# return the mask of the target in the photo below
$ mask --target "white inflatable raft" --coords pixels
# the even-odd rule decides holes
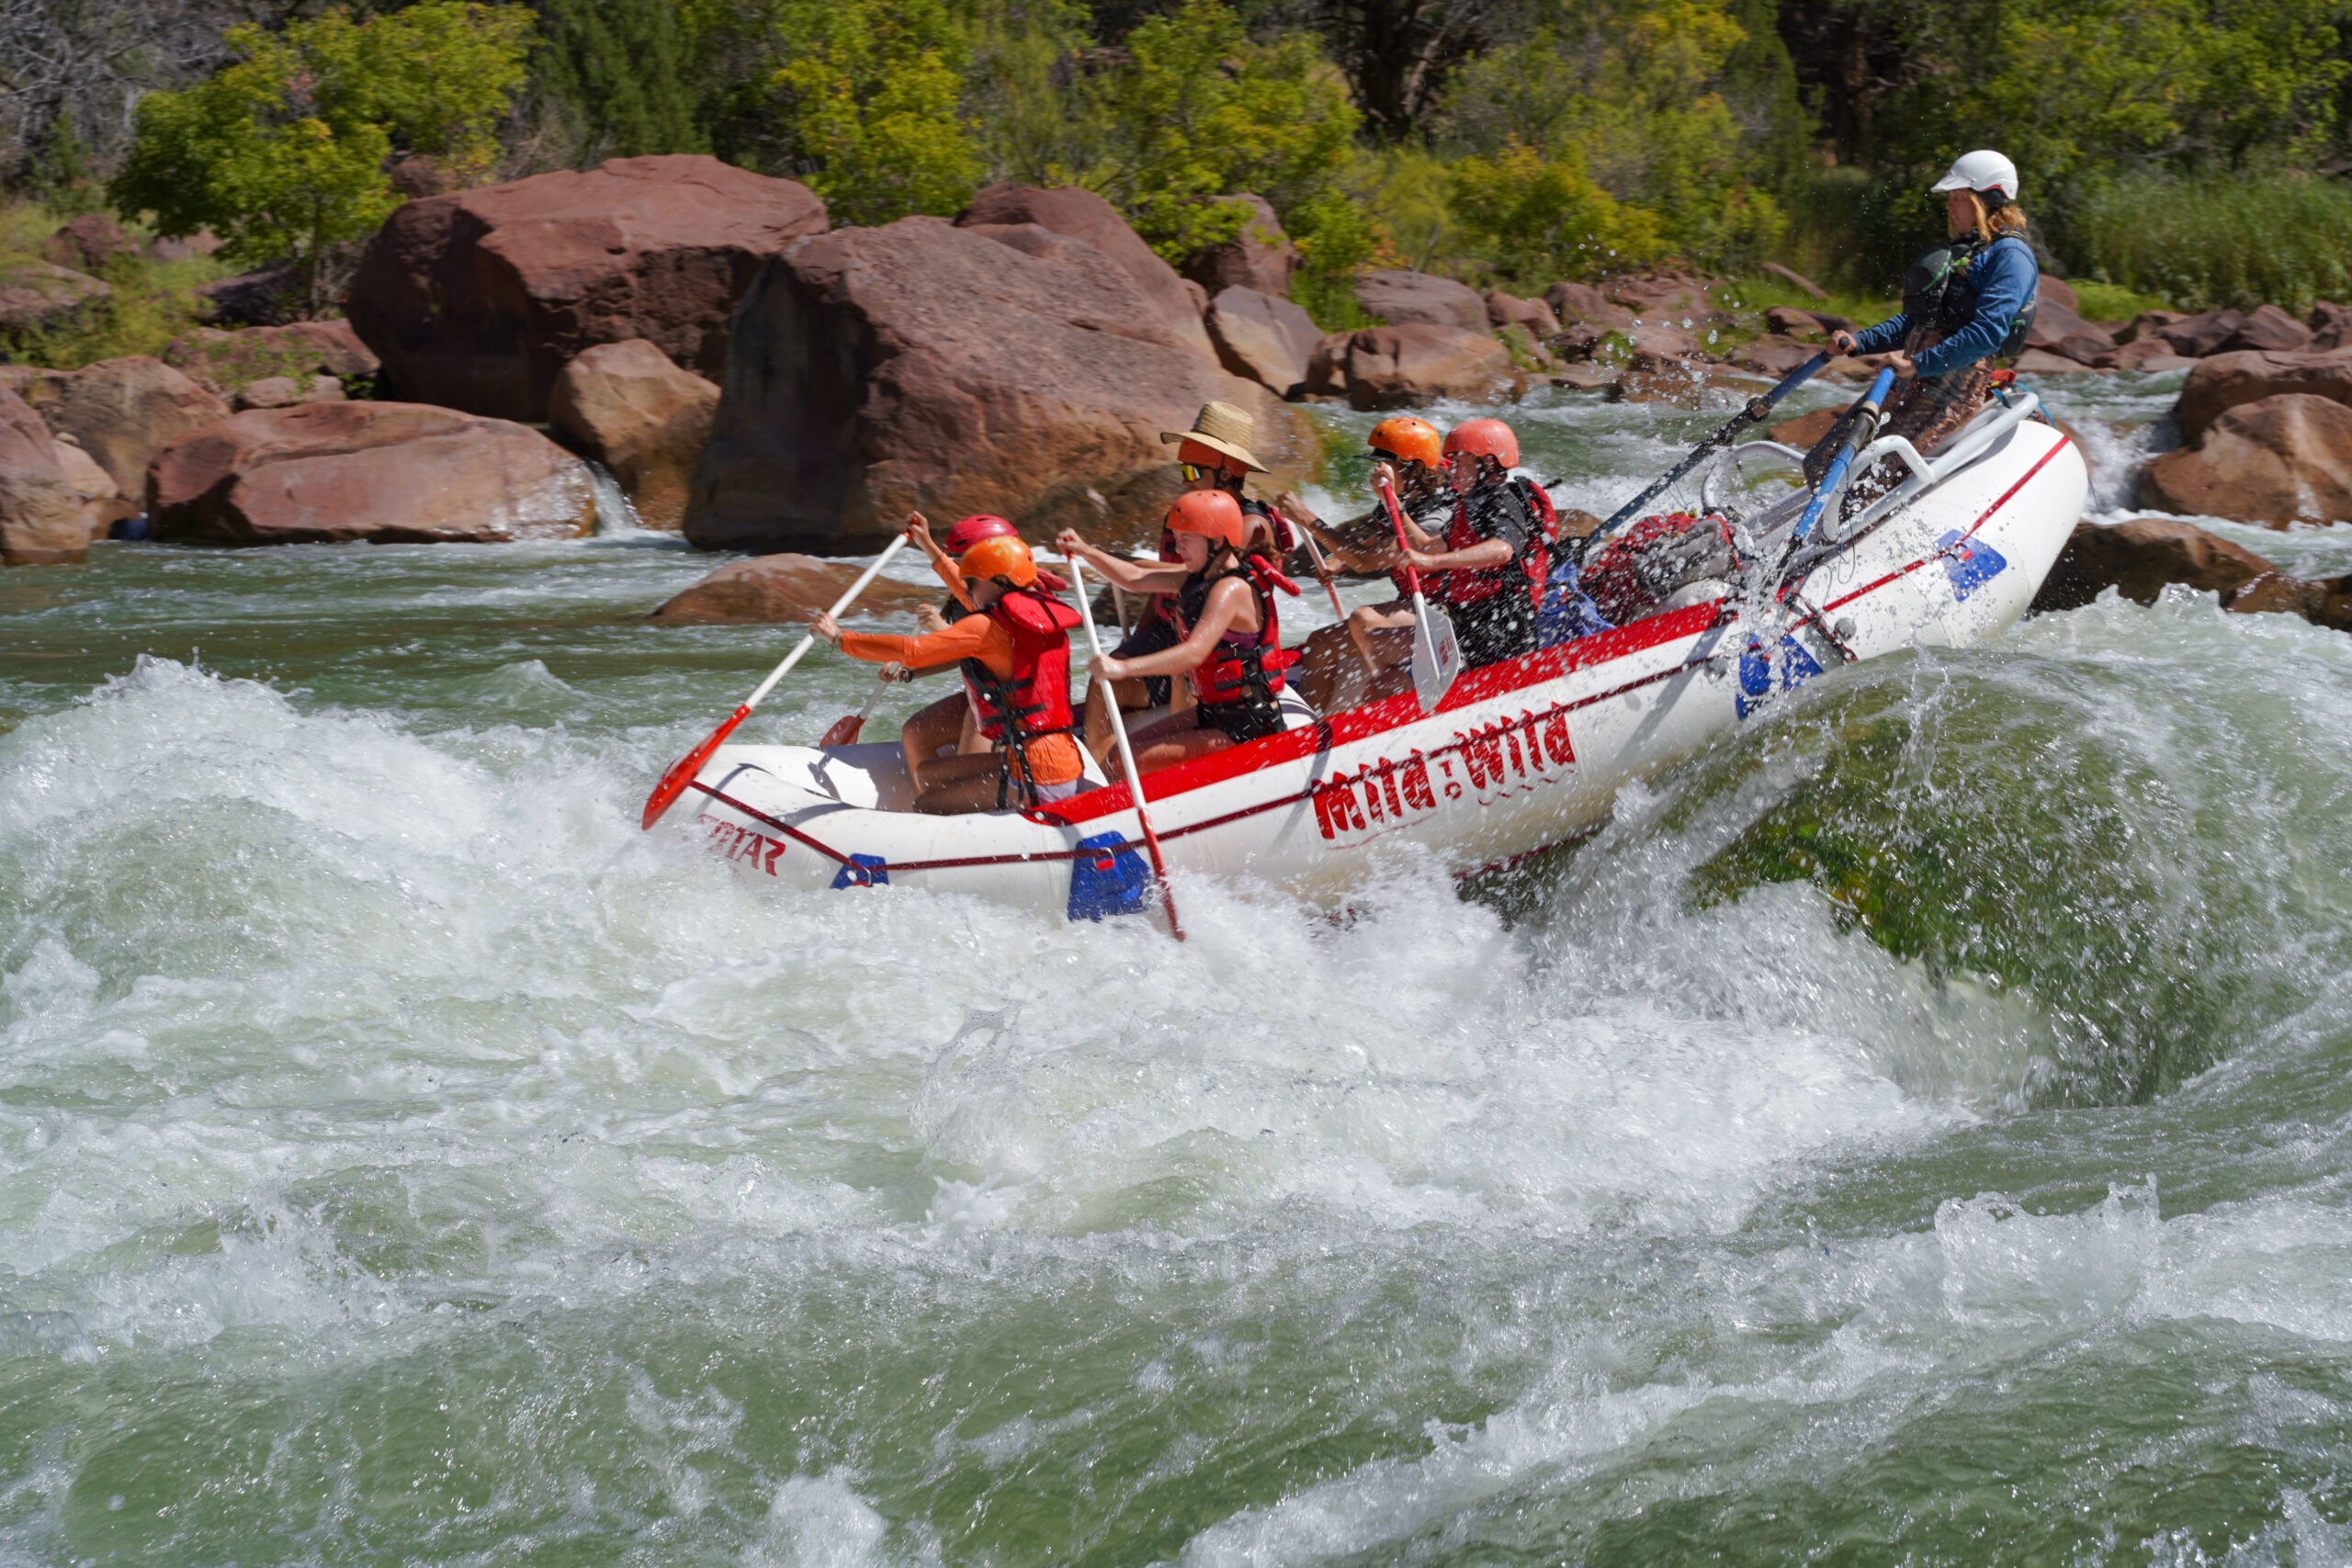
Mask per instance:
[[[1505,864],[1579,836],[1604,818],[1618,784],[1636,772],[1690,752],[1820,671],[1916,645],[1963,646],[1999,632],[2019,618],[2069,537],[2088,493],[2086,464],[2064,434],[2039,418],[2034,394],[2018,388],[1926,461],[1900,438],[1883,438],[1861,453],[1855,471],[1889,456],[1911,468],[1907,480],[1797,560],[1801,575],[1779,599],[1721,583],[1696,583],[1652,617],[1464,674],[1428,715],[1408,694],[1325,716],[1295,705],[1288,731],[1147,777],[1146,795],[1173,882],[1202,874],[1258,876],[1321,902],[1338,899],[1392,838],[1426,846],[1462,875]],[[878,885],[972,894],[1079,919],[1153,909],[1136,815],[1123,782],[1042,809],[948,817],[916,816],[896,743],[825,749],[748,744],[721,747],[688,792],[713,848],[752,872],[815,890]],[[1709,510],[1733,472],[1794,462],[1801,454],[1759,441],[1722,453],[1701,485]],[[1776,560],[1805,493],[1797,491],[1745,520],[1761,559]]]

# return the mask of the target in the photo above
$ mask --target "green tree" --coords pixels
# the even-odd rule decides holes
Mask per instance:
[[[496,153],[495,124],[523,76],[530,17],[517,8],[426,0],[403,11],[356,22],[342,12],[294,24],[276,35],[252,25],[231,28],[224,39],[242,58],[196,87],[149,95],[140,102],[131,150],[108,191],[122,210],[148,213],[167,235],[210,229],[227,242],[226,254],[247,265],[292,260],[309,310],[322,305],[323,265],[334,253],[366,237],[399,203],[385,169],[398,152],[424,153],[459,179],[481,175]]]
[[[1581,154],[1572,141],[1549,157],[1514,141],[1492,157],[1474,155],[1460,160],[1453,168],[1452,209],[1463,233],[1506,276],[1535,284],[1560,278],[1589,278],[1653,262],[1668,249],[1657,216],[1641,208],[1619,203],[1586,173]]]
[[[974,130],[959,107],[972,42],[942,0],[788,0],[775,11],[774,25],[787,52],[769,80],[780,106],[779,136],[787,166],[826,198],[836,222],[876,225],[910,213],[952,213],[967,200],[985,168]]]
[[[1125,40],[1131,63],[1110,75],[1104,85],[1112,143],[1102,164],[1080,173],[1080,178],[1121,207],[1142,235],[1171,261],[1234,237],[1246,219],[1247,207],[1215,198],[1245,191],[1264,197],[1289,225],[1310,212],[1309,203],[1329,192],[1351,153],[1358,116],[1311,38],[1293,33],[1264,44],[1251,41],[1237,16],[1218,0],[1182,0],[1178,6],[1138,25]]]
[[[532,61],[533,76],[541,91],[569,107],[579,118],[582,136],[570,161],[584,164],[605,157],[709,152],[711,142],[697,118],[695,98],[688,85],[693,75],[692,43],[675,0],[538,0],[542,41]]]

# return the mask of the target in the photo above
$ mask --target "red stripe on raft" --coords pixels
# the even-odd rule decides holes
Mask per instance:
[[[1710,602],[1468,671],[1460,677],[1433,713],[1447,713],[1700,633],[1717,623],[1720,606]],[[1419,722],[1424,717],[1412,694],[1400,694],[1341,713],[1322,723],[1289,730],[1150,774],[1145,784],[1146,801],[1158,801]],[[1126,785],[1121,783],[1044,808],[1041,813],[1074,825],[1133,807]]]
[[[1964,539],[1971,537],[2069,442],[2062,431],[2059,439],[2031,468],[1989,506],[1961,537]],[[1917,560],[1822,607],[1821,615],[1826,615],[1916,570],[1946,554],[1948,550],[1939,550],[1934,554]]]

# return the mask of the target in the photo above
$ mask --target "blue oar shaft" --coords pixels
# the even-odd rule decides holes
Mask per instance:
[[[1881,369],[1854,412],[1855,415],[1845,438],[1791,536],[1790,549],[1803,545],[1829,502],[1840,492],[1845,476],[1858,453],[1873,439],[1880,413],[1894,381],[1893,369]]]

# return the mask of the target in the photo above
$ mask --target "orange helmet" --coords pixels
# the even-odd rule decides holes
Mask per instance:
[[[958,570],[967,580],[1003,579],[1018,589],[1034,586],[1039,574],[1028,546],[1018,537],[1000,536],[982,539],[967,549],[958,559]]]
[[[1433,468],[1442,465],[1443,456],[1437,429],[1427,421],[1416,417],[1401,416],[1385,420],[1376,424],[1367,438],[1367,445],[1373,449],[1402,460],[1418,462]]]
[[[1245,538],[1245,525],[1239,504],[1230,493],[1221,491],[1200,491],[1180,495],[1166,515],[1166,525],[1174,532],[1197,534],[1239,550]]]
[[[1462,451],[1493,458],[1506,468],[1518,467],[1519,450],[1515,434],[1508,424],[1498,419],[1480,418],[1467,421],[1454,427],[1444,438],[1442,453],[1449,457]]]

